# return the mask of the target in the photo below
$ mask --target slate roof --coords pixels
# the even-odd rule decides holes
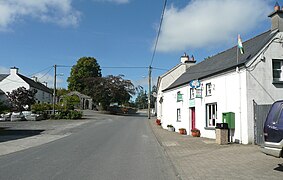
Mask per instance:
[[[263,33],[245,42],[243,42],[243,46],[245,50],[245,54],[239,54],[239,60],[237,65],[237,45],[227,50],[209,58],[195,65],[188,68],[186,72],[182,75],[166,89],[162,91],[166,91],[186,84],[193,80],[200,80],[207,77],[230,70],[239,66],[243,66],[247,62],[253,58],[275,35],[278,32],[274,32],[268,31]]]
[[[10,74],[0,74],[0,82],[8,76]]]
[[[32,87],[43,91],[47,92],[51,94],[53,93],[53,91],[41,83],[40,82],[36,82],[31,79],[20,74],[17,75],[20,77],[27,83]]]

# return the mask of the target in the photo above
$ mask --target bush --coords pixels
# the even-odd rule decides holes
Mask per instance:
[[[51,119],[81,119],[83,114],[82,112],[74,110],[67,110],[63,111],[59,111],[57,114],[53,115],[50,116]]]

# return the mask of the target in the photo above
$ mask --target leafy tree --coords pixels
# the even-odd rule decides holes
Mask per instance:
[[[56,88],[56,96],[60,97],[61,96],[65,95],[70,92],[66,89],[62,88],[58,88],[57,90]]]
[[[76,106],[80,103],[80,100],[78,96],[77,95],[73,95],[71,96],[64,96],[63,101],[63,108],[64,106],[66,110],[73,110],[75,107]]]
[[[1,113],[9,109],[8,105],[3,101],[0,101],[0,113]]]
[[[151,99],[151,108],[154,108],[156,100],[157,90],[157,86],[155,85],[152,86],[151,96],[150,101]]]
[[[148,97],[146,91],[142,90],[141,89],[138,93],[138,94],[135,101],[136,105],[136,107],[140,109],[144,109],[148,107],[148,103],[147,100],[148,102]]]
[[[15,110],[20,111],[25,110],[24,106],[28,106],[28,109],[30,109],[32,104],[34,104],[36,102],[35,99],[35,95],[37,92],[38,91],[34,89],[28,90],[24,87],[19,87],[18,89],[14,90],[10,93],[11,92],[7,92],[8,96],[9,99],[12,105],[15,109]]]
[[[68,89],[72,91],[76,91],[81,92],[84,90],[87,85],[87,81],[84,80],[88,78],[100,77],[102,76],[100,67],[96,59],[92,57],[81,57],[77,62],[77,64],[72,67],[70,75],[67,80],[69,84],[68,85]]]
[[[131,96],[135,94],[135,88],[131,81],[129,80],[125,80],[123,79],[123,75],[113,76],[115,75],[110,75],[106,77],[103,77],[91,78],[85,79],[87,83],[86,82],[87,87],[84,89],[83,93],[84,93],[91,96],[96,102],[101,104],[103,109],[107,109],[108,106],[109,108],[110,103],[116,103],[121,104],[128,103],[131,97]]]

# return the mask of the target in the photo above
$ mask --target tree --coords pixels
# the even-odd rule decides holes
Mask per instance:
[[[28,109],[30,109],[32,104],[34,104],[36,102],[35,99],[35,95],[37,92],[38,91],[34,89],[28,90],[24,87],[19,87],[18,89],[14,90],[10,93],[11,92],[7,92],[8,96],[9,99],[12,105],[15,109],[15,110],[20,111],[25,110],[26,105]]]
[[[151,103],[151,108],[154,108],[155,106],[156,99],[157,93],[157,86],[155,85],[153,85],[151,93],[151,99],[150,97]]]
[[[83,92],[84,93],[92,97],[97,103],[101,103],[102,107],[105,111],[110,104],[111,103],[116,103],[121,104],[128,103],[130,99],[135,93],[135,88],[131,81],[123,79],[123,75],[113,76],[115,75],[110,75],[106,77],[89,78],[84,80],[88,83],[85,84],[87,85],[85,88]]]
[[[68,85],[68,89],[72,91],[76,91],[81,92],[84,90],[87,85],[87,81],[85,81],[85,79],[90,78],[101,77],[101,70],[99,65],[96,59],[92,57],[81,57],[77,62],[77,64],[72,67],[70,75],[67,80],[69,84]]]
[[[147,101],[148,97],[146,91],[142,90],[141,89],[138,93],[138,94],[135,100],[136,107],[140,109],[146,109],[148,107],[148,103]]]

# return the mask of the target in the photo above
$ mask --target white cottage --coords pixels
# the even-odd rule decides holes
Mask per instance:
[[[183,73],[185,73],[188,68],[196,63],[196,62],[193,56],[191,56],[191,58],[185,53],[182,57],[181,55],[180,63],[164,74],[158,77],[157,86],[157,107],[156,105],[157,113],[157,119],[162,119],[163,117],[162,113],[163,97],[163,93],[162,91],[169,87],[172,83],[173,82],[177,80]]]
[[[37,91],[36,96],[35,94],[36,102],[39,103],[52,103],[52,101],[53,91],[46,86],[36,80],[33,80],[29,78],[18,73],[18,68],[14,67],[13,66],[10,70],[10,74],[1,74],[0,77],[0,90],[6,94],[7,92],[11,92],[14,90],[15,90],[20,87],[24,87],[27,89],[36,89]],[[3,93],[2,95],[2,100],[4,96],[5,97]]]
[[[237,142],[245,144],[253,143],[255,138],[254,131],[255,126],[254,121],[253,106],[254,102],[261,104],[271,104],[275,101],[283,98],[283,12],[277,4],[274,12],[269,15],[272,22],[271,30],[263,33],[243,43],[245,54],[240,54],[237,46],[220,53],[197,64],[188,68],[186,72],[183,74],[167,88],[163,90],[162,108],[158,109],[162,115],[161,121],[164,129],[168,124],[172,124],[176,129],[185,127],[190,135],[190,129],[196,128],[200,130],[202,137],[215,138],[215,129],[216,123],[221,123],[228,115],[236,123],[232,125],[230,137],[233,142]]]

